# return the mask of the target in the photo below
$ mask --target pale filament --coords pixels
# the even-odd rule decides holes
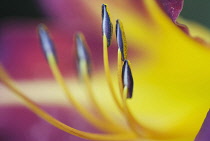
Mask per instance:
[[[104,69],[107,81],[107,83],[111,93],[114,100],[114,101],[121,112],[122,114],[123,112],[122,101],[120,102],[117,97],[117,94],[114,89],[113,83],[112,83],[110,71],[109,64],[108,52],[107,45],[107,40],[106,35],[103,35],[103,53]]]
[[[118,134],[98,134],[86,132],[81,131],[68,126],[61,122],[57,120],[51,116],[43,110],[36,104],[22,93],[13,83],[14,83],[2,66],[0,64],[0,79],[3,84],[17,96],[22,100],[27,107],[28,108],[37,115],[41,117],[41,118],[45,120],[49,123],[58,128],[66,132],[79,137],[91,140],[104,140],[104,141],[108,140],[112,141],[129,140],[137,138],[138,137],[133,134],[124,134],[126,133]]]
[[[79,104],[74,98],[72,94],[66,84],[62,76],[55,60],[54,56],[53,55],[48,57],[49,63],[49,65],[54,76],[56,80],[62,89],[63,89],[64,93],[68,99],[71,104],[72,104],[75,109],[75,110],[79,111],[80,114],[89,122],[94,126],[101,130],[102,131],[111,132],[115,132],[120,129],[116,127],[120,127],[118,126],[111,126],[105,123],[99,119],[93,114],[92,114]]]
[[[95,95],[91,84],[89,75],[88,74],[87,63],[84,61],[81,62],[81,68],[82,66],[81,70],[82,71],[81,73],[83,79],[84,79],[86,90],[87,88],[87,93],[89,94],[89,98],[91,99],[92,104],[97,112],[108,122],[107,125],[108,123],[112,124],[108,126],[113,127],[114,127],[119,130],[117,131],[123,132],[127,131],[122,127],[116,124],[117,123],[113,121],[113,118],[109,117],[112,115],[108,114],[101,106],[103,105],[98,104],[98,103],[95,97],[93,96]]]

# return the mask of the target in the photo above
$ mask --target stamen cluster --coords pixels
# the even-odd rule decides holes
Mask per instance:
[[[126,101],[128,98],[132,98],[133,92],[133,87],[134,83],[129,61],[128,62],[127,55],[127,48],[125,35],[122,23],[119,19],[116,22],[116,36],[118,47],[118,80],[119,84],[120,94],[118,94],[115,90],[111,79],[111,75],[109,66],[108,49],[111,46],[112,32],[113,29],[110,16],[107,5],[103,4],[102,7],[102,25],[103,47],[103,57],[105,74],[108,86],[116,105],[127,124],[126,126],[122,124],[116,123],[112,116],[104,110],[95,98],[93,93],[94,93],[92,86],[90,82],[91,66],[91,62],[89,49],[84,36],[82,33],[77,33],[75,37],[76,46],[77,66],[80,77],[83,79],[88,93],[92,103],[98,112],[99,114],[103,116],[103,120],[99,118],[92,114],[88,111],[79,103],[75,99],[72,95],[72,93],[69,89],[58,67],[58,63],[56,55],[56,51],[54,47],[53,41],[51,39],[46,26],[41,23],[38,27],[38,32],[43,52],[55,78],[58,83],[63,90],[67,98],[74,108],[89,122],[95,127],[102,131],[108,134],[102,134],[90,133],[78,130],[68,126],[61,122],[57,120],[44,111],[15,86],[13,81],[2,65],[0,65],[0,79],[7,88],[14,92],[14,94],[21,98],[27,107],[33,112],[51,124],[60,129],[73,135],[83,138],[91,140],[127,140],[138,139],[142,137],[148,137],[152,138],[156,133],[152,130],[145,127],[141,124],[131,112],[128,106]],[[119,100],[118,95],[120,98]]]

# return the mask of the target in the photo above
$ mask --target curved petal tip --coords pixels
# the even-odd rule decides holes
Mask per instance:
[[[157,0],[157,2],[159,5],[163,10],[170,18],[178,27],[186,33],[189,34],[189,30],[186,25],[181,24],[176,21],[180,14],[183,8],[184,2],[184,0]]]
[[[210,109],[209,112],[208,112],[203,124],[198,134],[195,139],[195,141],[209,141],[210,139]]]
[[[182,10],[184,4],[184,0],[157,0],[158,3],[166,13],[172,20],[175,24],[176,23],[176,19],[177,19],[179,15]]]

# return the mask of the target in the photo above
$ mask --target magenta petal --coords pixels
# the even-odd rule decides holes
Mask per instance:
[[[197,136],[196,137],[195,141],[209,141],[210,139],[210,109],[207,115],[201,128]]]
[[[1,106],[0,109],[0,141],[72,141],[85,141],[85,140],[74,136],[64,132],[47,123],[47,122],[43,120],[34,114],[29,110],[26,108],[22,106]],[[57,118],[59,120],[70,126],[74,127],[81,130],[87,131],[94,132],[94,129],[86,123],[85,122],[74,110],[67,107],[57,106],[44,106],[43,108],[53,116]]]
[[[189,35],[189,28],[188,30],[187,26],[184,25],[177,22],[176,20],[178,17],[183,8],[184,2],[184,0],[157,0],[157,2],[163,10],[179,28]]]
[[[157,1],[159,4],[167,14],[172,20],[175,24],[176,23],[176,19],[177,19],[179,15],[182,10],[184,2],[184,0],[157,0]]]

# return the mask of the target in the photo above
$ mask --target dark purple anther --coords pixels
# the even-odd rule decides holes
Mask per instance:
[[[84,62],[86,63],[87,70],[89,75],[92,75],[90,74],[91,72],[91,65],[90,54],[88,50],[88,46],[85,39],[84,35],[82,33],[78,33],[74,36],[76,36],[75,38],[76,46],[76,50],[77,62],[77,66],[79,74],[81,74],[82,69],[81,67],[81,63]]]
[[[123,88],[127,87],[128,89],[127,98],[132,98],[133,90],[133,78],[131,70],[129,64],[127,60],[125,60],[122,68],[122,74]]]
[[[123,28],[122,24],[120,20],[117,20],[116,23],[116,36],[118,47],[120,49],[122,56],[122,58],[121,58],[123,62],[127,57],[127,51],[126,40],[125,36],[124,29],[121,28]]]
[[[44,24],[40,24],[39,26],[38,24],[38,32],[42,48],[43,51],[47,60],[49,59],[47,58],[51,55],[53,55],[55,58],[57,62],[57,60],[56,53],[53,42],[52,41],[47,30],[47,28]]]
[[[107,40],[107,46],[108,48],[111,44],[112,32],[112,27],[113,29],[112,24],[110,18],[110,16],[107,9],[107,5],[103,4],[102,7],[102,28],[103,36],[106,36]]]

